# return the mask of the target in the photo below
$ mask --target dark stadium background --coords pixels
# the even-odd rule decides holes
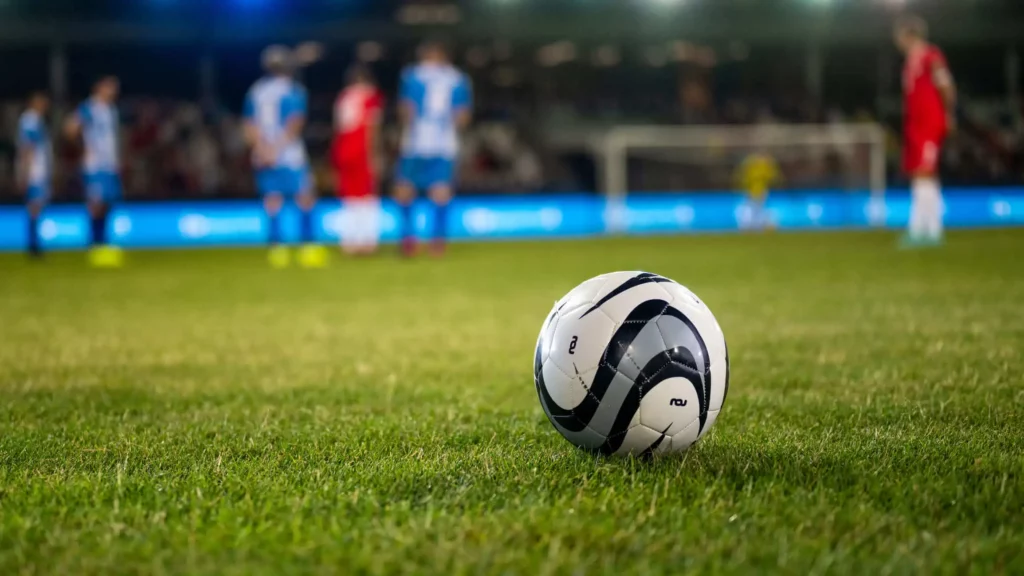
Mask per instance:
[[[367,60],[388,95],[393,95],[399,72],[423,38],[444,38],[474,81],[478,123],[489,130],[462,163],[463,192],[593,191],[599,188],[593,158],[549,145],[551,133],[567,126],[620,123],[683,124],[782,122],[787,123],[879,121],[891,131],[889,180],[898,184],[899,57],[890,40],[891,18],[904,7],[914,9],[930,21],[933,39],[945,50],[961,92],[960,131],[947,145],[944,182],[954,185],[995,185],[1024,183],[1023,62],[1024,5],[1010,0],[931,1],[925,2],[826,0],[733,0],[670,2],[658,0],[481,0],[453,2],[378,0],[111,0],[107,1],[5,0],[0,7],[0,200],[17,203],[12,176],[14,122],[27,92],[45,88],[55,95],[58,114],[85,97],[94,78],[110,72],[122,78],[124,139],[128,149],[127,196],[134,200],[192,197],[247,197],[253,193],[236,120],[245,90],[259,74],[258,53],[267,43],[319,41],[327,48],[325,58],[303,73],[313,104],[308,137],[324,193],[329,189],[323,153],[330,130],[330,105],[349,63]],[[75,152],[64,142],[58,148],[57,201],[74,201],[81,195],[73,167]],[[681,42],[686,56],[676,59],[668,45]],[[574,56],[553,66],[543,60],[560,54]]]

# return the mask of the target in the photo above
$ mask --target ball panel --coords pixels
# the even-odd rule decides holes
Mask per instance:
[[[709,405],[709,410],[721,410],[723,406],[728,388],[729,374],[729,366],[727,353],[724,353],[722,357],[711,363],[711,370],[713,386],[711,392],[711,399]],[[723,350],[725,348],[723,343]]]
[[[617,324],[624,322],[638,305],[647,301],[662,301],[668,304],[672,302],[672,295],[666,291],[662,284],[651,282],[637,285],[630,288],[601,303],[598,309],[604,313]]]
[[[626,433],[621,445],[614,453],[617,455],[640,455],[658,449],[662,443],[667,442],[667,437],[659,431],[653,430],[641,424],[639,424],[630,428]]]
[[[643,326],[630,343],[617,367],[618,371],[633,380],[639,376],[642,369],[658,354],[662,353],[666,348],[665,341],[658,326],[655,322],[649,322]]]
[[[588,427],[585,427],[580,430],[576,431],[566,429],[553,421],[555,428],[571,443],[577,447],[592,451],[597,451],[606,443],[606,437],[600,434]]]
[[[728,365],[725,338],[720,326],[709,308],[687,288],[677,284],[666,286],[666,289],[674,293],[675,299],[673,306],[680,310],[693,324],[702,337],[707,350],[707,360],[710,364],[712,379],[711,394],[708,406],[710,410],[720,410],[724,402],[726,377]]]
[[[698,439],[699,421],[694,421],[679,432],[672,436],[671,441],[671,446],[670,450],[673,452],[682,452],[690,448]],[[708,428],[706,424],[704,430]],[[709,421],[711,417],[709,412]]]
[[[588,392],[581,382],[573,375],[567,374],[554,362],[548,360],[542,364],[543,379],[540,384],[544,386],[548,395],[557,406],[565,410],[572,410],[584,400]]]
[[[664,431],[667,435],[672,436],[678,433],[699,419],[699,401],[698,394],[691,382],[684,378],[670,378],[659,383],[644,395],[640,408],[640,423],[654,430]]]
[[[560,319],[556,309],[553,309],[549,315],[538,337],[537,346],[535,353],[535,371],[539,368],[536,363],[544,363],[550,356],[550,344],[555,330]]]
[[[582,318],[562,316],[552,336],[549,358],[558,364],[565,373],[570,374],[589,372],[597,368],[605,354],[605,350],[615,329],[614,323],[602,313],[592,313]]]
[[[713,411],[709,411],[707,417],[705,424],[702,430],[701,430],[697,439],[703,438],[713,426],[716,420],[718,415],[720,414],[720,410],[715,410]]]
[[[629,425],[634,425],[639,422],[636,411],[632,414],[622,414],[623,406],[634,385],[634,381],[621,373],[616,372],[600,400],[600,404],[587,426],[604,436],[613,435],[616,422],[627,417],[631,418]]]

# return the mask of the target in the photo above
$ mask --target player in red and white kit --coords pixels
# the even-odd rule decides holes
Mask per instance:
[[[362,67],[355,67],[349,71],[346,88],[339,94],[335,104],[335,135],[332,147],[332,160],[337,174],[338,194],[343,200],[341,243],[343,250],[352,254],[367,254],[376,251],[380,233],[380,201],[378,191],[378,172],[376,168],[381,118],[384,102],[382,94],[377,88],[368,70]]]
[[[912,203],[908,232],[903,244],[910,246],[941,244],[943,230],[943,205],[938,176],[938,168],[942,144],[948,133],[955,129],[956,89],[944,56],[938,48],[927,41],[927,23],[915,15],[900,18],[894,29],[895,44],[906,55],[902,78],[904,93],[904,134],[903,167],[911,182]]]

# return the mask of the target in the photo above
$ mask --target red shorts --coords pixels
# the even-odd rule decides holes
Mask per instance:
[[[377,179],[368,159],[343,162],[338,167],[338,196],[345,198],[358,198],[374,196],[377,194]]]
[[[941,129],[934,130],[909,130],[905,132],[903,150],[903,168],[905,173],[909,175],[924,173],[934,174],[938,171],[941,147],[945,138],[945,130]]]

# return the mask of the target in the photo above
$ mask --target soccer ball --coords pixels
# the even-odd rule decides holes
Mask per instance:
[[[583,449],[599,453],[644,455],[684,451],[706,434],[721,411],[729,386],[729,359],[724,336],[710,309],[686,287],[656,274],[637,272],[615,272],[586,280],[557,302],[542,326],[534,357],[534,379],[542,407],[555,428],[570,442]]]

